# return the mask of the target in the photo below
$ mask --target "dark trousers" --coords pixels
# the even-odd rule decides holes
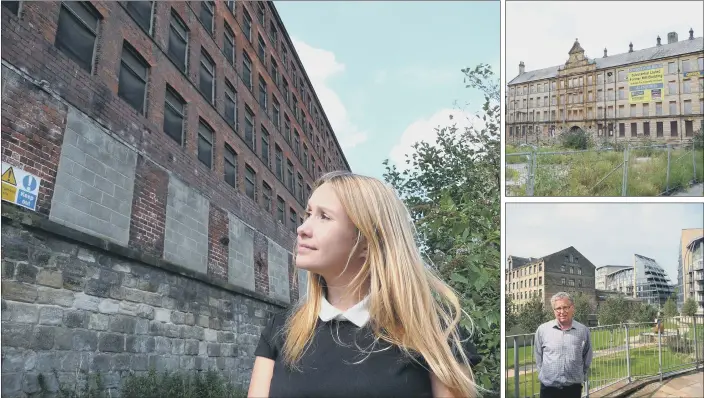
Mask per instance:
[[[546,386],[541,383],[540,390],[540,398],[580,398],[582,393],[582,384],[575,384],[559,388],[560,387],[550,387]]]

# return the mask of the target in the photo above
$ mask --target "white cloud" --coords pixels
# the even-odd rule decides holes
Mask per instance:
[[[655,1],[635,3],[631,1],[591,2],[511,2],[506,3],[506,67],[507,81],[518,75],[518,63],[524,61],[527,71],[565,64],[568,58],[568,53],[576,38],[585,50],[585,55],[590,58],[599,58],[603,56],[603,49],[607,48],[609,56],[627,52],[632,41],[635,50],[656,46],[656,36],[661,36],[662,43],[666,45],[668,32],[677,32],[679,41],[689,38],[689,29],[693,28],[695,37],[702,37],[704,29],[704,3],[683,1]]]
[[[383,84],[387,82],[388,76],[388,72],[385,70],[380,70],[375,73],[374,79],[374,83],[377,84]]]
[[[459,67],[455,70],[451,70],[447,68],[429,67],[418,65],[410,65],[402,69],[398,75],[406,84],[410,84],[418,86],[430,86],[441,85],[451,83],[461,83],[464,76]]]
[[[405,129],[396,145],[391,149],[389,157],[399,169],[403,170],[408,168],[405,155],[413,153],[413,146],[416,142],[423,141],[427,142],[432,145],[436,144],[437,133],[436,128],[450,127],[454,124],[458,129],[463,130],[472,125],[480,129],[483,123],[475,116],[469,114],[461,110],[453,109],[443,109],[438,111],[427,119],[420,119],[413,122]]]
[[[333,52],[313,47],[304,42],[292,37],[292,41],[324,110],[330,122],[339,142],[343,149],[348,149],[356,146],[366,141],[368,137],[367,133],[361,130],[351,122],[346,108],[338,94],[329,86],[329,80],[345,71],[345,65],[338,61]]]

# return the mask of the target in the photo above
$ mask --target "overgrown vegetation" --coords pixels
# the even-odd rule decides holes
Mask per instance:
[[[454,126],[439,128],[436,143],[419,142],[414,145],[414,151],[408,158],[409,169],[401,171],[386,161],[384,179],[397,190],[409,209],[416,226],[424,256],[434,264],[443,278],[459,293],[463,308],[474,321],[472,339],[483,359],[474,370],[479,385],[498,394],[500,390],[500,198],[500,101],[499,80],[488,65],[478,65],[475,69],[464,69],[466,87],[480,90],[484,95],[484,103],[479,117],[485,125],[481,128],[470,127],[463,131]],[[471,331],[471,325],[465,320],[462,326]]]
[[[562,147],[569,149],[581,150],[585,150],[593,146],[590,136],[582,129],[576,129],[564,133],[559,136]]]

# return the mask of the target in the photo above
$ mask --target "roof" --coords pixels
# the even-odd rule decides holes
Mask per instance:
[[[517,268],[524,266],[537,260],[537,258],[533,258],[529,257],[527,258],[515,256],[510,256],[513,266],[514,269]]]
[[[699,37],[691,40],[687,39],[674,43],[657,46],[620,54],[612,55],[602,58],[588,59],[592,62],[595,62],[597,70],[610,68],[618,66],[650,61],[660,59],[702,51],[704,51],[704,37]],[[512,79],[508,84],[511,85],[552,78],[557,77],[559,69],[564,66],[557,66],[525,72]]]

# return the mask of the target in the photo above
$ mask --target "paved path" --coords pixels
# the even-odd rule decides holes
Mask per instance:
[[[685,190],[672,195],[673,196],[679,196],[696,197],[700,197],[704,196],[704,183],[700,183],[692,186]]]
[[[627,396],[632,398],[677,397],[695,397],[699,398],[704,396],[704,370],[698,372],[676,377],[663,381],[663,383],[657,382],[652,383],[633,393]]]

